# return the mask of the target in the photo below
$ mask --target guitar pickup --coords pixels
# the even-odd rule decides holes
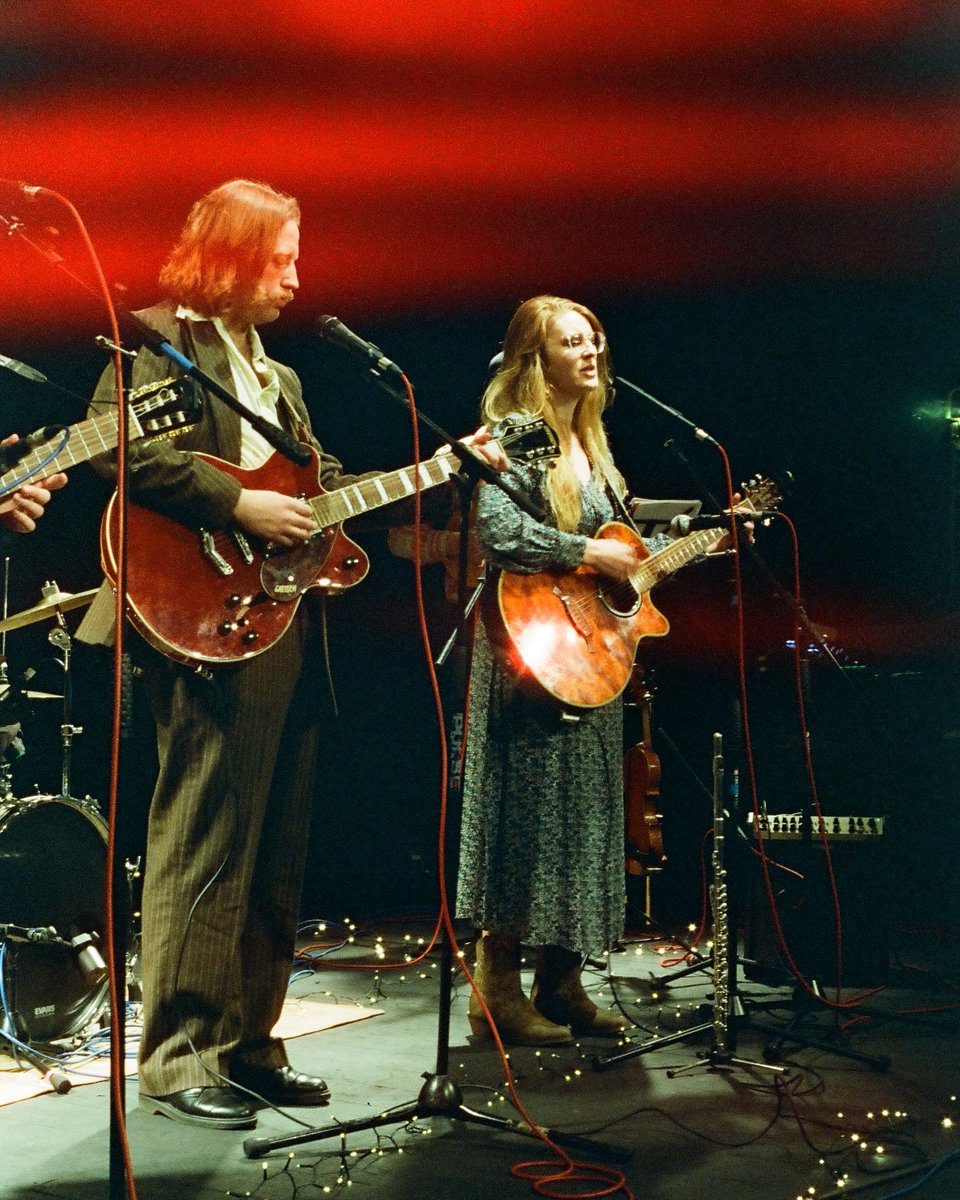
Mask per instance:
[[[246,565],[252,564],[254,557],[252,549],[243,532],[238,529],[232,529],[229,534],[237,547]]]
[[[234,569],[219,552],[216,547],[213,534],[209,530],[200,529],[201,553],[220,575],[229,576],[234,573]]]

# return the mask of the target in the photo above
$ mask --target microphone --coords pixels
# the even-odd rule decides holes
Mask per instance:
[[[370,370],[378,374],[393,370],[402,375],[402,370],[382,353],[377,346],[359,337],[337,318],[330,315],[323,315],[317,319],[317,333],[323,339],[366,361]]]
[[[71,1090],[72,1082],[66,1074],[50,1061],[36,1053],[28,1046],[18,1040],[11,1045],[10,1053],[30,1064],[43,1078],[56,1094],[65,1094]]]
[[[72,938],[69,944],[85,982],[89,986],[100,984],[108,977],[108,971],[105,962],[96,944],[96,935],[82,931]]]
[[[0,939],[18,942],[59,946],[69,948],[86,984],[92,986],[103,982],[108,976],[107,966],[97,946],[98,934],[84,931],[77,932],[69,941],[61,937],[54,926],[40,927],[28,927],[11,924],[0,924]]]
[[[714,529],[721,531],[729,529],[729,520],[730,514],[726,513],[718,514],[705,514],[693,516],[686,514],[679,514],[671,519],[669,528],[671,532],[677,536],[684,536],[689,533],[701,530]],[[763,520],[768,514],[758,513],[735,513],[734,517],[738,522]]]
[[[64,944],[55,927],[51,926],[43,927],[28,927],[5,923],[0,925],[0,939],[18,942],[60,945]]]
[[[29,380],[40,383],[49,383],[48,378],[36,369],[18,360],[14,359],[0,353],[0,366]]]

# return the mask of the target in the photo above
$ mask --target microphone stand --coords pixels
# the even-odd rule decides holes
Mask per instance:
[[[125,959],[125,938],[112,917],[112,901],[117,892],[115,822],[117,794],[111,789],[108,832],[107,880],[114,885],[111,896],[104,893],[108,916],[107,922],[111,1019],[110,1055],[111,1069],[109,1143],[109,1195],[112,1200],[120,1200],[135,1193],[132,1165],[129,1158],[125,1117],[125,1075],[121,1065],[125,1034],[125,1011],[119,993],[117,963]],[[102,339],[113,350],[117,387],[118,421],[118,471],[117,484],[121,530],[125,530],[126,490],[127,393],[121,385],[122,355],[130,353],[121,348],[116,304],[111,296],[103,273],[79,213],[67,198],[46,188],[21,186],[24,194],[33,197],[42,192],[62,203],[73,215],[90,251],[107,306],[113,340]],[[6,217],[0,214],[0,228],[10,236],[16,235],[63,274],[95,297],[98,291],[73,271],[56,251],[35,241],[25,233],[23,223],[15,216]],[[122,543],[119,558],[115,657],[118,661],[123,651],[123,610],[126,594],[125,542]]]
[[[551,1129],[539,1130],[524,1121],[504,1118],[472,1109],[464,1104],[460,1087],[449,1073],[449,1036],[454,960],[448,923],[449,911],[442,912],[440,982],[435,1070],[422,1076],[424,1082],[415,1099],[369,1117],[341,1121],[287,1135],[247,1138],[242,1145],[246,1157],[256,1160],[273,1151],[388,1125],[404,1125],[415,1119],[443,1117],[539,1139],[542,1131],[559,1146],[620,1158],[619,1152],[574,1135]],[[416,419],[455,447],[463,465],[457,478],[461,515],[458,550],[458,616],[455,634],[442,651],[438,665],[450,657],[452,677],[445,720],[450,748],[465,732],[464,719],[467,698],[469,649],[469,614],[477,600],[483,583],[467,598],[469,514],[476,485],[480,478],[499,487],[535,520],[544,517],[541,509],[506,481],[468,446],[451,436],[417,409]],[[462,755],[458,755],[447,775],[447,812],[462,794]],[[369,377],[408,409],[412,406],[406,396],[373,364],[366,372]],[[443,845],[446,831],[442,825],[439,840]]]

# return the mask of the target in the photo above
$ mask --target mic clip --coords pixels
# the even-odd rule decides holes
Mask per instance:
[[[137,352],[128,349],[116,343],[104,335],[95,335],[94,340],[95,344],[111,352],[118,352],[123,356],[131,360],[137,359]]]

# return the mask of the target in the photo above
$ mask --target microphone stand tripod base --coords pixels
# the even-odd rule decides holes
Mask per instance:
[[[745,1059],[714,1048],[708,1051],[698,1052],[697,1060],[679,1068],[666,1070],[667,1079],[674,1079],[701,1067],[709,1071],[722,1071],[738,1068],[765,1071],[781,1075],[786,1074],[787,1070],[785,1066]]]
[[[628,1161],[633,1153],[614,1147],[602,1146],[582,1137],[551,1129],[536,1129],[523,1121],[503,1118],[471,1109],[463,1104],[460,1086],[447,1075],[425,1073],[423,1086],[416,1102],[385,1110],[371,1117],[348,1120],[287,1135],[248,1138],[242,1143],[246,1158],[259,1159],[272,1152],[333,1137],[345,1139],[348,1134],[376,1128],[389,1124],[403,1126],[413,1121],[439,1117],[481,1125],[487,1128],[541,1140],[541,1133],[556,1144],[578,1152],[585,1152],[616,1161]]]

